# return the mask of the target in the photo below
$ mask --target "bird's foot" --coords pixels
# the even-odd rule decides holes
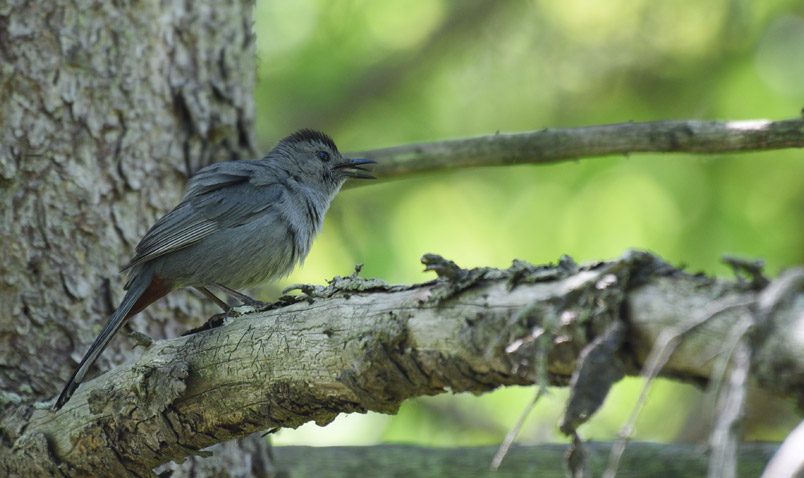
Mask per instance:
[[[144,333],[135,330],[131,330],[128,335],[135,341],[135,346],[141,346],[145,348],[149,348],[153,343],[153,338]]]
[[[252,301],[254,302],[240,304],[229,308],[225,315],[229,317],[235,317],[258,311],[262,308],[268,304],[258,301]]]
[[[257,310],[264,308],[268,305],[268,303],[257,300],[236,290],[221,284],[216,284],[223,292],[239,301],[239,305],[229,309],[242,309],[247,306]],[[241,314],[247,312],[240,312]]]

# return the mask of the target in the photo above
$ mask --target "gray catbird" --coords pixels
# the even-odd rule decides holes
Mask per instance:
[[[125,297],[81,361],[55,403],[54,409],[59,409],[70,397],[97,358],[126,320],[173,290],[184,287],[195,287],[224,307],[224,303],[205,288],[214,285],[243,301],[250,298],[233,290],[284,275],[305,258],[331,201],[347,178],[373,178],[362,166],[375,162],[367,159],[343,159],[332,139],[319,131],[301,130],[285,138],[261,160],[244,160],[220,162],[201,169],[189,182],[183,199],[176,207],[152,226],[137,246],[135,256],[123,269],[129,271]]]

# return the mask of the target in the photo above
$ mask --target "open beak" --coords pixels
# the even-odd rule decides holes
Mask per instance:
[[[375,177],[367,172],[370,171],[362,166],[376,163],[376,161],[363,158],[355,158],[353,159],[346,159],[342,162],[334,165],[334,169],[338,170],[347,177],[361,179],[375,179]]]

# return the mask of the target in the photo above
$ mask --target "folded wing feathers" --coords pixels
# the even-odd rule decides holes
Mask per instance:
[[[233,167],[232,163],[218,163],[200,171],[191,181],[181,203],[173,210],[156,222],[137,246],[135,257],[122,269],[125,270],[163,255],[186,247],[221,229],[240,225],[271,207],[281,197],[281,188],[276,186],[257,188],[248,182],[252,177],[251,168]],[[213,195],[209,193],[229,188],[238,190],[239,194]],[[241,165],[252,162],[241,161]],[[254,196],[259,196],[256,202]],[[261,166],[248,164],[255,167]]]

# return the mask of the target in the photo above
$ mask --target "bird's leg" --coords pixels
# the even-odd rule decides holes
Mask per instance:
[[[194,288],[202,293],[202,294],[215,303],[225,312],[229,312],[231,308],[228,304],[219,298],[214,294],[206,288],[198,286]]]
[[[225,293],[238,300],[244,305],[248,305],[254,307],[259,307],[265,305],[265,303],[252,298],[238,291],[218,283],[214,284],[219,288]]]

